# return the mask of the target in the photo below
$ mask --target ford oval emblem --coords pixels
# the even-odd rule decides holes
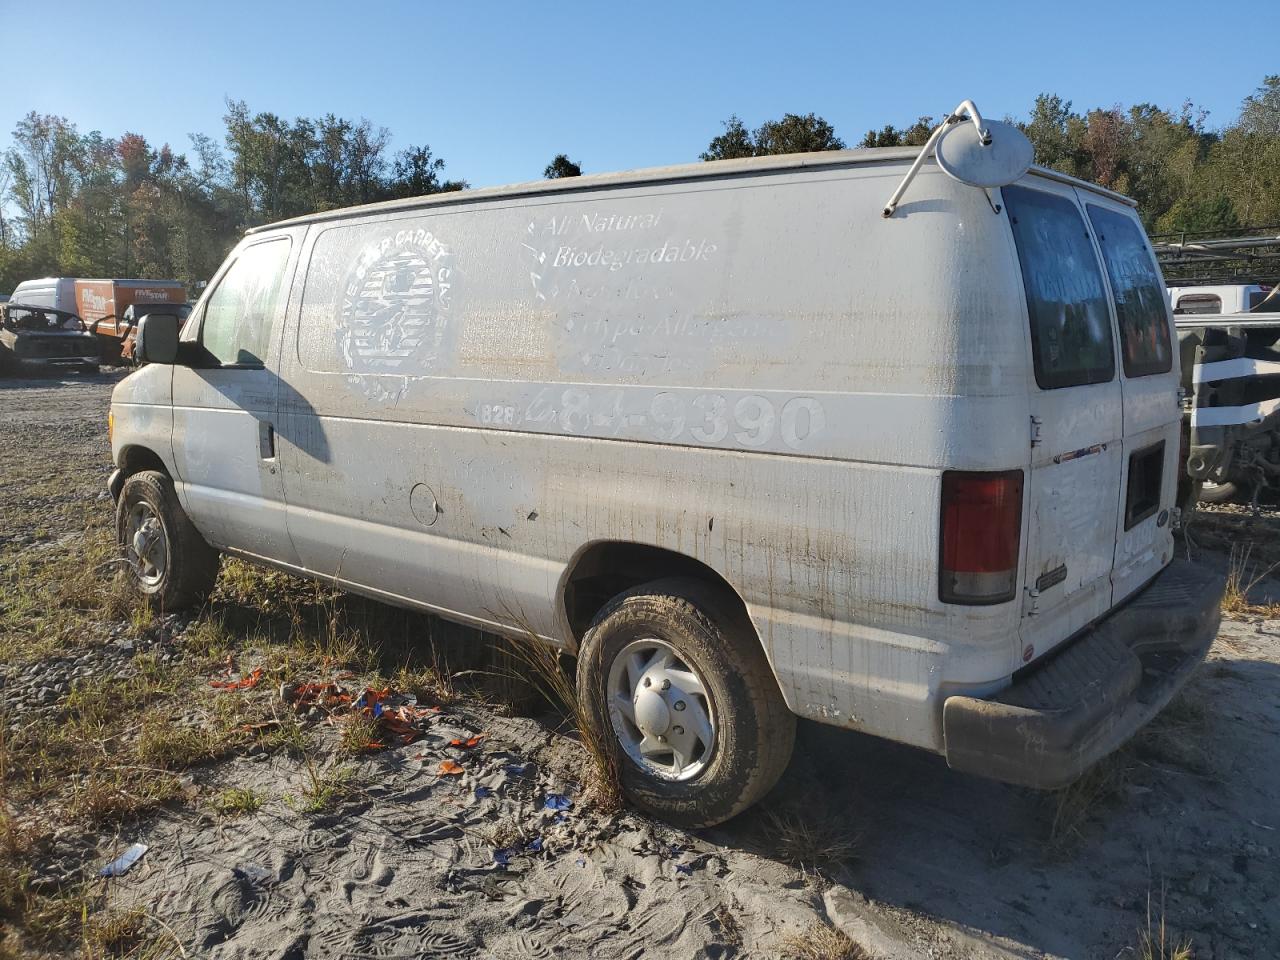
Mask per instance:
[[[1165,509],[1160,511],[1157,517],[1157,526],[1162,528],[1166,526],[1169,521],[1170,515],[1169,510]]]

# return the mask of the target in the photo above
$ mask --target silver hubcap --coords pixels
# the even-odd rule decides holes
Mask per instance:
[[[130,508],[127,521],[125,543],[127,559],[136,577],[145,586],[154,587],[161,581],[167,568],[168,552],[164,529],[159,519],[149,504],[140,500]]]
[[[615,658],[610,667],[607,684],[608,705],[614,732],[629,757],[647,772],[666,780],[687,780],[699,774],[712,757],[716,739],[715,710],[702,677],[670,644],[654,638],[632,641]]]

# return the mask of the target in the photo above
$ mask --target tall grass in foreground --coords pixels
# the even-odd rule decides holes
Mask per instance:
[[[1138,956],[1143,960],[1193,960],[1194,956],[1192,941],[1187,938],[1175,938],[1167,931],[1162,889],[1159,921],[1153,924],[1151,891],[1147,892],[1146,927],[1139,929]]]
[[[574,727],[580,742],[588,755],[589,763],[583,800],[606,814],[621,809],[622,800],[616,755],[608,738],[609,732],[596,727],[585,704],[580,700],[574,679],[564,668],[560,652],[537,636],[530,626],[520,618],[514,618],[523,630],[523,636],[502,638],[515,659],[527,669],[522,678],[565,715]]]
[[[1253,544],[1234,543],[1230,550],[1226,588],[1221,605],[1222,612],[1229,615],[1261,615],[1273,617],[1280,613],[1280,604],[1255,605],[1249,599],[1250,592],[1273,572],[1280,563],[1274,563],[1259,572],[1259,565],[1251,562]]]

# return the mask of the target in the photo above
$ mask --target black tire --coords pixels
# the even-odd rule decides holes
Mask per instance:
[[[1222,483],[1206,482],[1202,484],[1199,494],[1199,501],[1207,503],[1216,504],[1234,502],[1242,500],[1246,502],[1251,498],[1252,492],[1250,487],[1244,483],[1233,481],[1227,481]]]
[[[212,590],[218,573],[219,555],[202,537],[180,506],[171,479],[159,471],[142,471],[127,477],[118,499],[116,513],[117,538],[123,555],[129,562],[125,566],[127,580],[134,593],[154,610],[161,612],[177,610],[203,601]],[[158,534],[163,537],[165,553],[163,570],[153,578],[144,577],[130,529],[136,506],[139,514],[149,513],[158,523]]]
[[[596,616],[583,641],[577,664],[577,692],[604,744],[613,751],[623,792],[635,806],[686,829],[712,826],[735,816],[764,796],[783,773],[789,761],[795,739],[795,718],[785,703],[752,625],[717,588],[694,579],[672,578],[650,582],[613,598]],[[701,677],[716,729],[711,748],[700,756],[698,773],[685,780],[666,779],[640,765],[623,746],[607,704],[610,671],[616,658],[628,644],[650,638],[668,645]]]

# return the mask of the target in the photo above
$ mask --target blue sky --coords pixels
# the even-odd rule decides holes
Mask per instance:
[[[192,130],[221,138],[225,96],[246,99],[251,108],[284,114],[364,116],[391,129],[395,147],[426,142],[447,161],[446,174],[482,186],[537,178],[554,153],[566,152],[590,173],[694,160],[731,112],[753,125],[786,112],[819,112],[851,146],[870,128],[941,113],[970,96],[986,114],[1025,116],[1038,92],[1055,91],[1081,108],[1148,101],[1175,108],[1187,97],[1211,111],[1210,125],[1226,124],[1266,74],[1280,72],[1274,37],[1274,2],[942,3],[666,3],[482,2],[443,4],[389,0],[292,2],[223,0],[217,3],[0,0],[0,38],[8,65],[0,82],[0,149],[17,120],[29,110],[65,115],[85,131],[96,129],[111,137],[130,130],[185,151]]]

